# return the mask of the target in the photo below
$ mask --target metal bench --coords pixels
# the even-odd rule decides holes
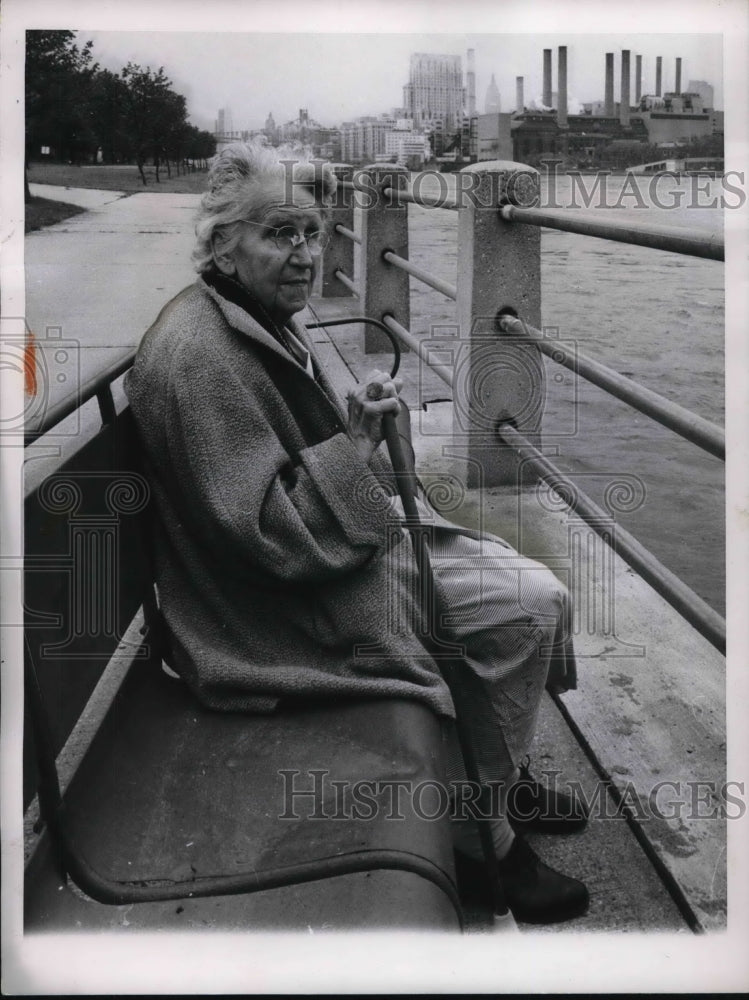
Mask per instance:
[[[440,721],[417,702],[392,699],[287,705],[270,716],[210,712],[197,703],[184,684],[161,670],[155,596],[142,537],[142,517],[149,490],[138,469],[133,422],[127,407],[116,413],[109,387],[100,382],[85,389],[81,400],[98,395],[104,420],[59,467],[28,488],[25,504],[26,716],[24,759],[25,806],[37,795],[43,828],[27,864],[25,882],[25,930],[128,926],[241,928],[372,927],[458,928],[462,925],[447,818],[431,819],[433,800],[398,794],[398,781],[426,790],[443,780]],[[55,759],[85,709],[95,685],[105,683],[114,662],[122,679],[87,744],[68,786],[60,795]],[[121,639],[143,606],[146,624],[130,645]]]

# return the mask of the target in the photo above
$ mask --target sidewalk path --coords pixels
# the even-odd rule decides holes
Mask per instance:
[[[29,183],[30,195],[53,201],[64,202],[89,209],[100,207],[124,197],[124,192],[105,190],[78,188],[36,183]]]
[[[35,337],[39,369],[37,393],[44,393],[49,406],[73,393],[81,385],[136,346],[165,303],[196,277],[189,260],[194,238],[193,220],[200,196],[192,194],[140,194],[119,198],[118,193],[58,188],[61,198],[105,196],[108,200],[79,215],[27,235],[25,243],[26,320]],[[45,408],[33,406],[34,414]]]

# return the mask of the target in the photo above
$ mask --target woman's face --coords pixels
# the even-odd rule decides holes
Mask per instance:
[[[324,230],[323,218],[311,195],[302,192],[297,195],[293,204],[282,204],[282,190],[271,188],[261,193],[260,198],[255,200],[255,211],[246,215],[253,223],[239,222],[242,233],[231,259],[216,262],[223,272],[232,276],[260,303],[277,323],[285,324],[291,316],[305,307],[310,295],[318,258],[313,258],[305,242],[295,248],[279,248],[273,237],[278,227],[292,226],[299,234],[310,234]]]

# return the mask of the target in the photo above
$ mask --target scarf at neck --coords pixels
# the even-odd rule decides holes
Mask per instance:
[[[264,306],[248,292],[240,282],[215,270],[203,273],[203,279],[223,297],[244,310],[283,346],[302,367],[309,369],[309,354],[295,336],[289,334],[274,321]]]

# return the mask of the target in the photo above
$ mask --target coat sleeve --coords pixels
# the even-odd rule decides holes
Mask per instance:
[[[328,580],[350,572],[384,551],[392,536],[393,514],[387,495],[346,434],[342,432],[293,456],[286,452],[275,430],[267,403],[219,359],[198,357],[189,348],[173,356],[167,393],[167,437],[171,465],[182,508],[195,531],[239,572],[303,583]]]

